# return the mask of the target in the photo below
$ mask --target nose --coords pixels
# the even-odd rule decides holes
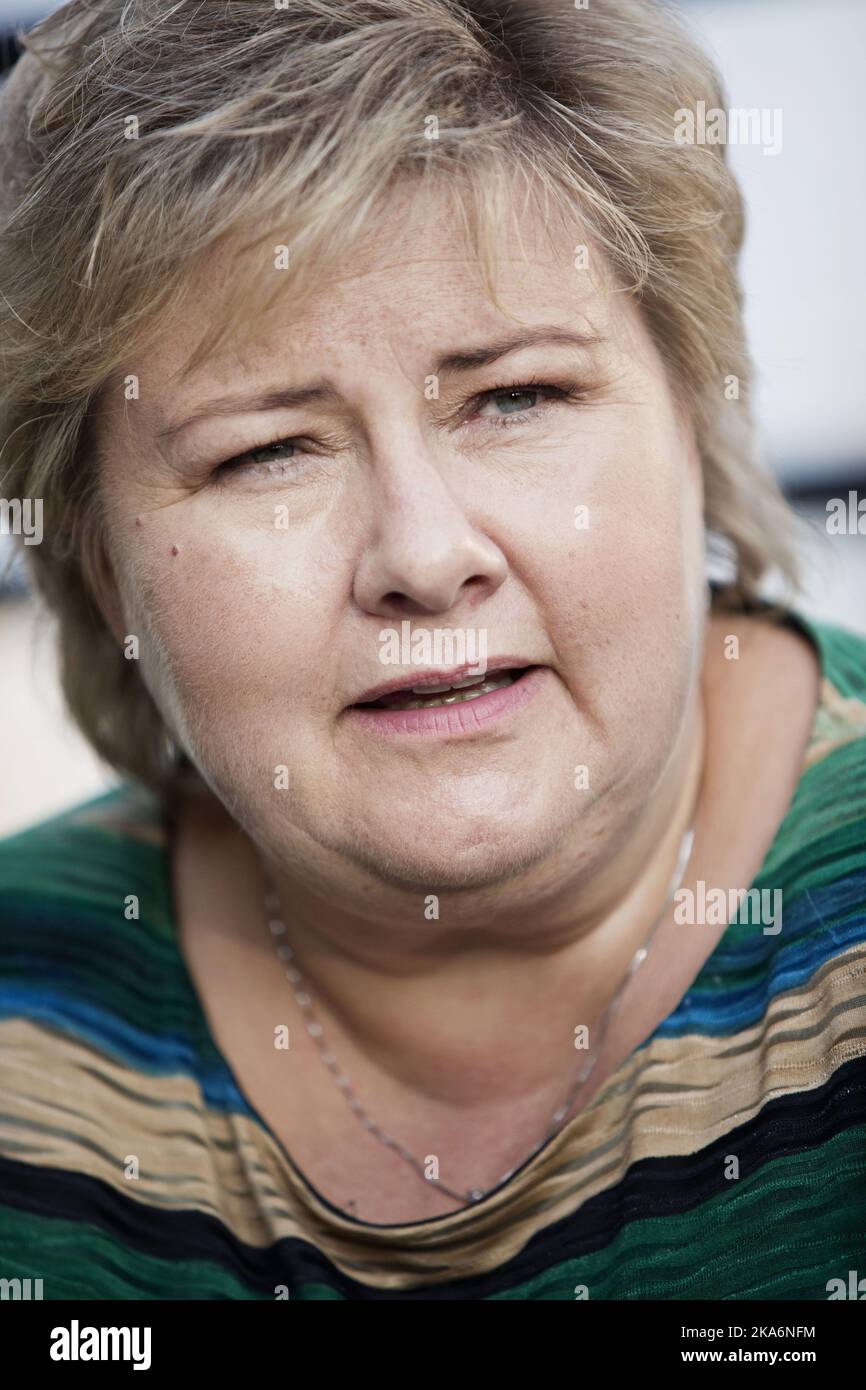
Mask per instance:
[[[372,470],[374,495],[371,501],[376,517],[375,531],[360,560],[355,575],[354,598],[365,612],[389,618],[448,612],[464,601],[474,606],[501,586],[509,569],[501,548],[474,522],[452,490],[421,431],[409,440],[403,435],[403,448],[397,453],[392,435],[387,454],[380,448]]]

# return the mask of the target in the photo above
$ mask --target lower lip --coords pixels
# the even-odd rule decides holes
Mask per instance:
[[[455,739],[477,737],[490,731],[529,703],[535,696],[545,676],[545,668],[533,668],[516,681],[470,700],[447,705],[404,710],[353,706],[346,711],[346,716],[366,731],[386,736],[407,735]]]

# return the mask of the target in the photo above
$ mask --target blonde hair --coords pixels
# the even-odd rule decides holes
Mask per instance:
[[[771,567],[796,586],[791,513],[756,453],[749,406],[750,363],[743,333],[737,259],[744,231],[741,198],[722,146],[676,143],[675,112],[725,105],[718,74],[676,18],[652,0],[595,0],[584,10],[562,0],[260,0],[228,0],[218,5],[157,0],[74,0],[19,40],[24,50],[0,99],[0,360],[0,476],[4,497],[42,498],[46,523],[43,544],[23,547],[32,583],[58,618],[62,681],[69,707],[90,742],[110,764],[169,796],[189,774],[167,754],[167,731],[134,661],[127,661],[94,602],[102,534],[93,423],[99,395],[133,351],[156,338],[168,315],[180,310],[224,239],[242,237],[244,250],[215,336],[201,341],[187,369],[203,360],[275,292],[305,293],[375,222],[400,180],[446,177],[480,260],[489,294],[491,237],[514,204],[517,180],[575,228],[578,216],[640,307],[677,393],[688,405],[703,468],[706,528],[730,546],[734,571],[722,596],[731,605],[750,606]],[[290,250],[288,273],[273,276],[273,230]],[[739,399],[726,399],[725,381],[738,381]]]

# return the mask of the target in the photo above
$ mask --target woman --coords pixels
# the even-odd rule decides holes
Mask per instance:
[[[720,148],[674,141],[675,110],[724,104],[712,68],[665,12],[639,0],[590,6],[404,0],[206,7],[73,3],[37,30],[10,81],[2,116],[10,190],[2,235],[5,495],[44,499],[45,541],[27,551],[33,581],[58,619],[67,701],[93,744],[124,777],[119,789],[7,840],[3,848],[2,1263],[44,1281],[44,1297],[378,1298],[823,1298],[863,1250],[866,907],[866,642],[760,597],[765,573],[794,579],[788,509],[754,459],[736,261],[743,229],[739,197]],[[731,552],[726,582],[707,586],[708,538]]]

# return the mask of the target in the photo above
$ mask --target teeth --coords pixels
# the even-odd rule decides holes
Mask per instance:
[[[489,678],[469,687],[456,689],[449,686],[444,688],[450,693],[435,692],[430,696],[430,687],[427,687],[428,698],[408,700],[400,700],[398,708],[405,709],[431,708],[471,700],[497,689],[512,684],[517,678],[518,672],[503,672],[502,674]],[[413,695],[418,692],[413,690]]]
[[[412,692],[420,696],[432,695],[458,689],[468,688],[484,681],[484,675],[477,674],[460,680],[441,684],[430,684],[420,687],[413,687]]]
[[[458,689],[467,688],[484,681],[485,677],[481,674],[472,676],[456,681],[452,682],[453,689]]]

